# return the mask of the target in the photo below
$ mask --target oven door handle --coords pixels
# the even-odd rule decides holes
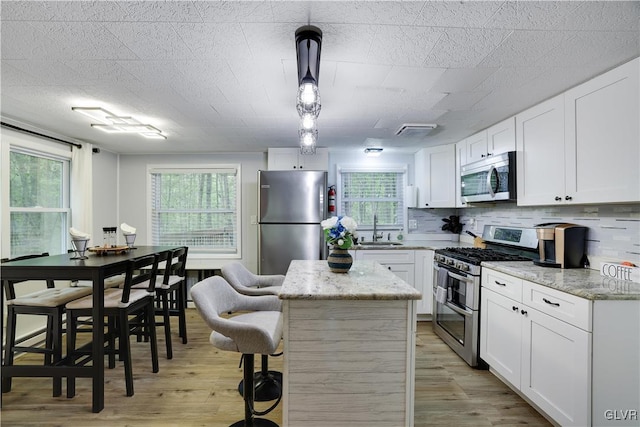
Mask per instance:
[[[450,271],[448,271],[448,275],[454,278],[464,282],[473,282],[473,278],[471,278],[466,276],[462,276],[454,273]]]
[[[466,316],[470,316],[474,313],[470,310],[466,310],[451,304],[447,301],[444,305],[455,312],[461,315]]]

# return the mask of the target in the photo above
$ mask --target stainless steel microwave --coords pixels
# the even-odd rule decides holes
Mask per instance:
[[[508,152],[501,154],[490,156],[481,160],[462,166],[461,171],[461,197],[464,202],[512,201],[516,200],[516,152]]]

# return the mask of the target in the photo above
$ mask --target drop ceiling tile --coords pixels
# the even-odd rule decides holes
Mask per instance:
[[[503,1],[425,1],[421,11],[414,24],[422,26],[451,27],[470,27],[481,28],[494,14],[501,6]]]
[[[81,22],[92,21],[118,21],[125,18],[125,13],[117,2],[95,0],[97,1],[2,1],[2,21],[23,21],[27,20],[32,21],[77,21]]]
[[[518,29],[535,30],[554,30],[558,28],[558,22],[568,15],[572,14],[575,9],[580,5],[580,2],[574,1],[505,1],[490,20],[487,21],[484,26],[488,28]]]
[[[443,74],[446,70],[443,68],[430,68],[404,67],[396,66],[391,69],[382,83],[381,86],[389,88],[402,88],[409,91],[424,92],[431,90],[434,84]]]
[[[498,69],[474,88],[474,90],[481,91],[492,91],[502,89],[514,90],[524,85],[529,81],[541,74],[547,67],[538,66],[536,67],[503,67]]]
[[[194,58],[194,54],[190,50],[188,45],[180,38],[176,31],[170,23],[126,22],[119,23],[113,22],[104,24],[106,29],[113,35],[117,37],[124,45],[140,59],[156,60],[161,59],[185,59]]]
[[[442,34],[442,30],[424,27],[394,26],[380,26],[377,31],[368,56],[368,61],[379,64],[414,66],[423,66],[428,55],[434,47]],[[429,67],[439,65],[428,64]]]
[[[274,22],[274,17],[271,2],[253,1],[192,1],[194,5],[204,22],[209,22],[218,23],[225,22],[232,23],[239,22],[243,23],[250,22]]]
[[[323,33],[323,43],[321,53],[321,64],[323,60],[359,63],[365,63],[373,45],[377,30],[376,26],[365,24],[340,24],[328,23],[320,26]]]
[[[76,83],[78,76],[74,69],[69,66],[66,62],[62,61],[24,60],[11,60],[2,62],[8,64],[21,71],[26,73],[31,76],[42,81],[47,85],[56,86],[70,86]]]
[[[336,70],[335,79],[332,85],[338,88],[353,87],[358,87],[362,88],[369,87],[380,87],[391,71],[393,67],[389,65],[378,65],[368,66],[364,64],[355,63],[340,62],[336,64]],[[321,66],[321,80],[322,78],[322,64]]]
[[[595,30],[606,31],[632,31],[637,33],[640,28],[640,2],[636,1],[618,1],[614,2],[606,1],[583,1],[578,3],[578,7],[570,13],[562,17],[558,24],[567,29],[591,31]]]
[[[188,1],[118,1],[118,5],[126,15],[123,21],[152,22],[202,22],[201,16],[198,10],[192,2]]]
[[[2,61],[1,70],[2,73],[1,78],[1,87],[4,91],[7,87],[14,86],[43,86],[43,81],[30,75],[22,69],[14,67],[11,63],[11,61]]]
[[[549,65],[544,62],[544,57],[559,46],[563,46],[575,37],[575,33],[564,31],[540,31],[518,30],[512,32],[504,41],[483,60],[478,64],[483,67],[532,67]]]
[[[439,109],[452,111],[461,110],[468,110],[481,99],[485,97],[490,92],[456,92],[458,93],[449,94],[434,106],[435,108]]]
[[[422,2],[357,1],[320,1],[318,2],[272,2],[273,13],[277,20],[297,20],[298,22],[325,23],[367,24],[386,25],[400,24],[405,25],[413,23],[422,7]]]
[[[637,33],[622,31],[617,32],[609,31],[601,31],[599,32],[576,32],[572,39],[568,40],[566,44],[551,51],[539,62],[543,65],[561,67],[589,66],[599,60],[607,59],[608,63],[618,63],[623,61],[640,55],[640,39]],[[589,46],[591,49],[581,49],[582,46]]]
[[[450,28],[443,32],[439,40],[424,61],[424,66],[434,67],[457,68],[469,68],[477,66],[482,60],[499,46],[510,34],[510,30],[478,29],[462,29]]]
[[[446,69],[442,75],[433,86],[431,90],[438,92],[471,91],[495,73],[499,69],[495,68],[452,68]]]
[[[229,60],[246,60],[251,54],[241,25],[237,23],[178,23],[173,26],[180,39],[188,46],[194,58],[205,59],[226,58]]]
[[[294,24],[288,23],[283,24],[279,23],[274,24],[252,23],[243,23],[241,27],[251,54],[249,58],[259,64],[259,61],[279,59],[291,59],[295,60],[296,56],[295,43],[295,32],[298,26]]]

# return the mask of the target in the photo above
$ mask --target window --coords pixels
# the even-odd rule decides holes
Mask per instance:
[[[403,229],[405,221],[404,195],[406,168],[398,168],[379,170],[369,170],[338,167],[339,209],[340,214],[353,217],[358,224],[360,228],[373,228],[373,218],[376,213],[378,228],[392,230]]]
[[[69,200],[69,160],[41,153],[11,148],[9,157],[10,163],[10,244],[10,256],[14,257],[29,254],[47,252],[54,254],[65,253],[67,248],[67,232],[70,215]]]
[[[224,255],[240,255],[240,184],[239,180],[240,166],[214,165],[194,167],[150,167],[151,203],[151,235],[153,245],[182,245],[189,246],[191,252],[210,253]]]

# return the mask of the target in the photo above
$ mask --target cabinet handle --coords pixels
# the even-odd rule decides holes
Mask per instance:
[[[500,286],[504,286],[502,287],[506,286],[506,283],[502,283],[497,281],[498,280],[493,281],[496,282],[494,283]]]
[[[304,166],[299,166],[299,169],[302,169],[303,167]]]
[[[521,310],[521,314],[526,316],[528,314],[526,310]]]
[[[573,199],[572,198],[571,196],[565,196],[565,200],[569,201]]]
[[[298,166],[293,166],[293,169],[296,169],[297,167]]]
[[[514,306],[512,306],[512,310],[516,312],[518,311],[518,307]]]
[[[560,201],[563,199],[561,197],[557,196],[555,197],[555,201]]]
[[[425,206],[429,206],[429,204],[427,203],[425,203]]]
[[[491,156],[494,154],[490,153],[487,153],[487,157]]]
[[[487,157],[485,155],[485,154],[481,154],[481,158]]]
[[[545,298],[543,298],[543,301],[548,304],[555,307],[559,307],[560,305],[561,304],[552,302],[549,300]]]

